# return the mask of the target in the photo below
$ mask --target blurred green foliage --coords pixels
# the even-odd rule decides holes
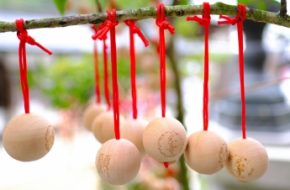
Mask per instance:
[[[74,106],[85,105],[94,94],[94,87],[95,83],[94,78],[94,69],[92,55],[90,54],[85,54],[79,58],[64,56],[57,57],[55,62],[48,65],[38,64],[36,68],[29,71],[29,81],[31,88],[36,88],[42,92],[44,96],[46,96],[54,107],[63,109],[70,108]],[[118,71],[120,88],[124,91],[130,90],[130,85],[129,78],[130,80],[129,60],[124,56],[120,56],[118,60]],[[103,94],[103,70],[102,55],[99,55],[100,60],[99,64],[100,74],[100,79],[101,91]],[[111,67],[109,62],[109,72]]]
[[[55,5],[56,5],[57,8],[59,12],[63,15],[64,15],[66,5],[67,1],[68,0],[53,0]]]

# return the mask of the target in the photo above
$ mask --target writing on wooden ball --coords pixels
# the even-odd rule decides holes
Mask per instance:
[[[143,143],[145,151],[151,157],[160,162],[174,162],[179,159],[179,157],[183,154],[186,144],[187,139],[186,138],[186,132],[182,124],[177,120],[173,118],[156,118],[149,122],[149,123],[143,132]]]
[[[140,119],[127,119],[124,123],[120,129],[122,138],[126,139],[130,141],[137,147],[140,152],[140,153],[144,153],[144,148],[142,139],[143,133],[144,130],[147,124],[148,123],[144,120]]]
[[[228,157],[228,150],[226,142],[218,135],[216,133],[209,131],[200,131],[192,134],[188,139],[188,143],[186,147],[185,154],[185,158],[186,162],[191,168],[199,173],[204,174],[212,174],[217,172],[223,168],[225,164]]]
[[[138,173],[140,167],[141,159],[141,155],[137,148],[134,144],[129,141],[125,139],[121,139],[117,140],[116,139],[112,139],[107,141],[102,145],[97,154],[96,159],[96,167],[99,174],[101,178],[111,184],[116,185],[120,185],[125,184],[131,181]]]
[[[239,139],[235,140],[228,145],[229,153],[229,157],[226,165],[229,172],[239,180],[245,182],[252,181],[257,179],[261,177],[266,172],[268,165],[268,157],[267,153],[265,149],[261,143],[251,138],[245,139]]]
[[[31,161],[36,160],[41,158],[49,152],[54,142],[54,130],[51,124],[45,119],[39,116],[30,113],[26,114],[19,115],[11,119],[7,124],[4,130],[3,135],[3,145],[8,154],[15,159],[21,161]]]
[[[85,127],[89,130],[91,130],[92,126],[92,124],[95,118],[101,113],[105,111],[106,111],[106,107],[104,105],[96,104],[92,104],[88,106],[84,112],[83,117],[83,123]]]
[[[92,131],[96,139],[101,143],[103,143],[115,137],[114,128],[114,116],[113,111],[106,111],[104,112],[103,112],[98,116],[94,119],[92,126]],[[124,120],[124,119],[120,114],[120,128],[122,127]]]

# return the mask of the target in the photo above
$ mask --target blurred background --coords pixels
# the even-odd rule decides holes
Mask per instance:
[[[73,190],[120,189],[130,189],[177,190],[182,188],[176,179],[180,170],[177,164],[171,165],[174,175],[169,177],[162,165],[145,156],[139,174],[133,182],[125,186],[113,187],[100,180],[95,168],[95,156],[100,144],[95,140],[94,136],[83,127],[81,120],[84,109],[94,98],[93,50],[92,31],[88,25],[60,28],[30,30],[29,34],[46,47],[54,52],[51,57],[34,47],[27,47],[31,108],[31,112],[41,114],[55,125],[56,139],[53,148],[44,158],[33,162],[21,163],[8,156],[1,144],[0,151],[0,190],[41,190],[51,189],[58,190],[69,189]],[[245,184],[237,181],[224,170],[212,176],[200,175],[189,169],[191,189],[202,190],[263,189],[290,190],[290,106],[290,29],[279,26],[245,21],[245,51],[248,136],[257,139],[265,145],[270,159],[269,169],[262,178],[254,182]],[[167,82],[167,97],[168,114],[183,120],[189,134],[202,128],[202,104],[204,37],[203,29],[197,23],[187,22],[183,18],[169,18],[176,28],[176,35],[167,37]],[[210,32],[210,129],[220,134],[228,141],[241,136],[240,127],[240,109],[237,52],[237,36],[235,26],[217,26],[218,16],[213,16]],[[141,116],[148,120],[160,115],[159,82],[159,63],[157,48],[158,34],[154,19],[138,21],[139,26],[150,41],[150,46],[146,49],[140,40],[136,37],[137,63],[138,108]],[[18,40],[14,32],[0,33],[0,136],[7,122],[15,115],[23,113],[23,104],[18,69]],[[36,19],[61,16],[53,0],[0,0],[0,21],[13,21],[18,18]],[[132,113],[131,109],[129,43],[128,27],[120,23],[117,30],[117,38],[121,111],[124,116],[130,118]],[[157,5],[155,0],[122,1],[68,0],[65,7],[65,15],[85,14],[97,12],[97,1],[104,10],[115,2],[118,9],[126,9]],[[241,0],[247,6],[275,12],[279,11],[279,2],[272,0],[263,1],[253,0]],[[202,0],[165,0],[164,4],[202,4]],[[101,43],[98,43],[101,79],[103,75]],[[222,2],[236,5],[237,1],[228,0]],[[182,109],[178,109],[178,103]]]

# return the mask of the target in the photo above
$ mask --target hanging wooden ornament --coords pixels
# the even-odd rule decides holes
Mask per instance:
[[[160,3],[158,6],[156,23],[159,28],[159,39],[160,43],[159,45],[160,67],[160,86],[161,104],[162,118],[157,118],[150,121],[148,125],[145,129],[143,133],[143,143],[145,152],[153,158],[160,162],[176,162],[183,153],[185,148],[186,142],[186,132],[182,124],[178,120],[171,118],[165,117],[166,113],[166,71],[165,38],[165,30],[169,30],[172,35],[174,32],[174,28],[168,21],[165,16],[165,10],[164,5]]]
[[[19,48],[19,58],[20,80],[21,84],[24,103],[25,114],[18,115],[10,120],[6,126],[3,132],[3,144],[4,148],[10,156],[17,160],[22,161],[31,161],[39,159],[48,153],[52,146],[54,141],[54,131],[52,126],[48,121],[41,117],[30,113],[29,96],[29,88],[27,78],[26,48],[26,43],[37,46],[47,53],[52,54],[51,52],[38,43],[31,37],[28,34],[28,33],[24,27],[24,20],[19,18],[16,22],[17,31],[17,35],[20,41]]]
[[[113,105],[114,125],[115,139],[110,140],[105,142],[101,147],[97,154],[96,159],[96,167],[99,174],[104,180],[112,184],[119,185],[127,183],[133,179],[137,174],[139,170],[141,161],[141,155],[139,151],[135,145],[129,141],[124,139],[120,139],[120,125],[119,102],[118,82],[117,65],[116,36],[115,29],[116,25],[117,27],[116,15],[116,9],[107,12],[107,19],[100,27],[99,33],[97,33],[96,38],[102,38],[110,30],[111,50],[112,71],[113,95]]]
[[[225,19],[224,21],[219,21],[219,24],[237,24],[238,39],[239,45],[239,66],[241,98],[241,118],[242,138],[229,143],[229,157],[227,161],[227,168],[229,172],[239,180],[245,182],[255,180],[264,175],[267,169],[268,165],[268,157],[267,152],[261,143],[253,139],[247,138],[246,133],[246,100],[245,96],[244,73],[244,66],[243,43],[243,23],[246,17],[246,7],[243,5],[238,5],[238,15],[234,18],[229,18],[231,17],[221,15],[220,18]]]
[[[98,35],[97,37],[98,30],[96,30],[96,33],[91,37],[95,40],[98,39],[102,41],[103,43],[103,54],[104,74],[104,92],[107,108],[104,112],[100,113],[98,116],[94,117],[94,120],[93,120],[91,129],[94,135],[99,142],[103,143],[108,140],[113,138],[114,136],[114,116],[112,111],[111,110],[110,90],[109,85],[109,78],[107,50],[107,45],[106,43],[107,35],[102,36],[101,39]]]
[[[137,174],[139,170],[140,166],[141,155],[135,145],[129,141],[125,139],[111,139],[102,145],[96,156],[96,167],[98,172],[101,177],[111,184],[116,185],[121,185],[127,183],[133,179]]]
[[[142,119],[138,118],[137,99],[136,78],[136,66],[135,49],[135,45],[134,34],[137,34],[143,42],[146,48],[149,44],[149,42],[145,37],[141,31],[137,26],[133,20],[126,20],[125,22],[126,24],[129,28],[130,50],[130,64],[131,80],[131,84],[132,106],[132,119],[128,119],[126,120],[124,125],[122,125],[120,129],[122,134],[122,137],[132,142],[137,147],[140,152],[140,153],[144,153],[144,149],[142,140],[143,132],[148,122]]]
[[[92,131],[96,139],[101,143],[103,143],[109,140],[114,138],[114,115],[113,111],[104,111],[106,112],[102,112],[98,117],[97,116],[93,122],[92,127]],[[125,124],[125,120],[122,115],[121,117],[120,115],[120,124],[122,129]]]
[[[208,131],[208,104],[209,100],[208,93],[209,89],[208,85],[209,75],[209,48],[208,44],[209,38],[209,30],[211,17],[210,16],[210,4],[206,2],[203,5],[203,13],[202,18],[195,16],[191,17],[187,17],[187,21],[196,21],[204,27],[205,39],[204,69],[203,106],[203,124],[204,128],[203,130],[192,134],[188,139],[188,143],[185,152],[185,159],[187,164],[194,170],[202,174],[212,174],[217,172],[223,168],[226,162],[228,155],[228,151],[226,142],[218,135],[214,132]]]
[[[95,95],[96,99],[95,102],[88,106],[85,110],[83,116],[83,123],[85,127],[89,130],[91,130],[93,121],[99,114],[107,110],[105,106],[101,104],[100,83],[99,74],[99,69],[98,52],[96,39],[92,39],[94,40],[94,66],[95,84]],[[96,33],[98,29],[97,29],[96,25],[92,25],[92,28],[94,31]]]

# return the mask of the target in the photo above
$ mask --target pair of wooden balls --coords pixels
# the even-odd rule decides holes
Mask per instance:
[[[92,129],[92,125],[95,118],[101,114],[101,113],[106,111],[106,107],[104,105],[96,104],[91,104],[93,105],[89,105],[86,109],[83,115],[83,123],[86,128],[90,131]]]
[[[177,120],[173,118],[168,118],[162,117],[164,118],[156,118],[149,122],[143,133],[143,145],[146,153],[150,156],[156,160],[160,162],[166,162],[170,163],[174,162],[179,159],[179,157],[183,154],[187,141],[186,136],[186,132],[182,124]]]
[[[139,170],[141,162],[141,155],[139,151],[135,145],[129,141],[125,139],[121,139],[117,140],[116,139],[112,139],[107,141],[102,145],[97,154],[96,159],[96,167],[98,172],[102,179],[103,179],[109,183],[115,185],[120,185],[125,184],[132,180],[137,174]]]
[[[15,159],[21,161],[31,161],[36,160],[41,158],[49,152],[54,142],[54,130],[51,124],[46,120],[39,116],[30,113],[28,114],[24,114],[17,116],[10,120],[4,130],[3,135],[3,145],[8,154]]]
[[[260,177],[266,172],[268,164],[268,158],[267,153],[265,149],[262,144],[255,140],[250,138],[246,139],[239,139],[232,142],[227,145],[225,141],[215,133],[208,131],[201,131],[191,135],[188,140],[188,142],[185,153],[185,158],[187,163],[191,168],[199,173],[204,174],[212,174],[217,172],[223,168],[225,164],[228,171],[235,177],[239,180],[244,182],[256,180]]]
[[[199,173],[204,174],[212,174],[217,172],[223,168],[227,160],[228,156],[228,150],[226,142],[218,135],[210,131],[201,131],[194,133],[189,137],[185,152],[185,159],[187,163],[191,168]]]

